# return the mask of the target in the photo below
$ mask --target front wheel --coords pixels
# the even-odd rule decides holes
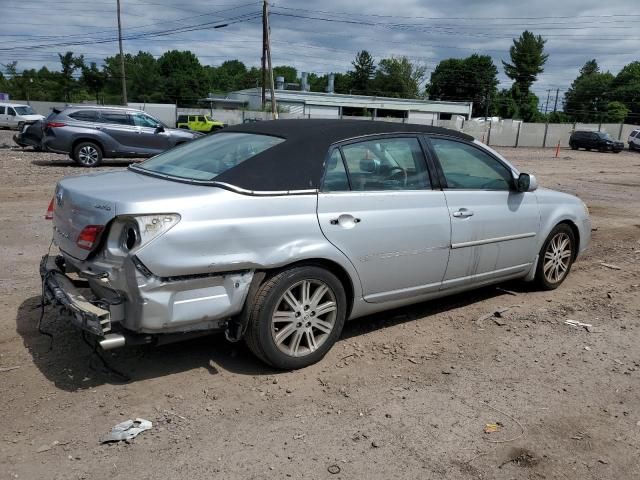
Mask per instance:
[[[75,147],[73,153],[73,158],[75,162],[84,167],[97,167],[102,161],[102,157],[103,157],[101,148],[96,144],[92,142],[82,142]]]
[[[571,149],[573,150],[577,150],[578,148],[578,146],[572,143],[573,144],[570,144]]]
[[[571,228],[565,224],[558,224],[551,232],[544,243],[539,255],[535,279],[539,286],[545,290],[551,290],[555,289],[562,284],[570,270],[576,255],[575,254],[576,245],[575,236]]]
[[[288,370],[306,367],[322,359],[340,336],[345,321],[347,304],[345,290],[336,276],[322,268],[314,266],[302,266],[286,270],[265,281],[258,291],[253,304],[245,339],[248,346],[255,355],[266,363],[276,368]]]

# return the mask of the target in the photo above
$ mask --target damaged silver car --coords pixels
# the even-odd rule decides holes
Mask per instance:
[[[520,172],[496,152],[460,132],[418,125],[342,120],[285,120],[238,125],[181,146],[124,170],[65,178],[58,183],[47,216],[53,220],[53,239],[60,253],[43,257],[41,271],[46,299],[67,308],[75,325],[96,336],[103,349],[146,343],[161,343],[222,330],[230,341],[244,340],[259,359],[277,368],[294,369],[310,365],[323,357],[339,337],[346,320],[511,279],[525,279],[549,290],[561,285],[578,255],[588,247],[591,225],[585,203],[570,195],[537,187],[535,176]]]

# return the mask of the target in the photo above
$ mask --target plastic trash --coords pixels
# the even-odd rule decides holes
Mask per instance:
[[[112,442],[132,439],[142,432],[152,428],[152,422],[141,418],[137,418],[134,420],[128,420],[114,426],[109,433],[100,439],[100,443]]]

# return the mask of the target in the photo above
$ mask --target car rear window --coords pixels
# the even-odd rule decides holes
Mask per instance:
[[[135,166],[135,168],[186,179],[210,181],[219,175],[260,153],[284,141],[282,138],[265,135],[226,132],[212,135],[190,142],[161,154]]]

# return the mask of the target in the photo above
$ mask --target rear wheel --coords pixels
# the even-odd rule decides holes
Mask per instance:
[[[301,266],[284,271],[270,278],[260,287],[253,304],[245,340],[251,351],[264,362],[276,368],[291,370],[305,367],[321,360],[340,336],[346,317],[346,295],[341,283],[330,271],[314,266]]]
[[[575,143],[571,143],[570,146],[572,150],[577,150],[578,148],[578,147]]]
[[[539,255],[536,273],[536,280],[540,287],[545,290],[552,290],[561,285],[570,271],[575,255],[576,243],[574,234],[571,228],[565,224],[558,224],[551,232],[544,243]]]
[[[75,162],[84,167],[97,167],[102,161],[103,156],[101,148],[96,144],[92,142],[81,142],[74,148],[73,155]]]

